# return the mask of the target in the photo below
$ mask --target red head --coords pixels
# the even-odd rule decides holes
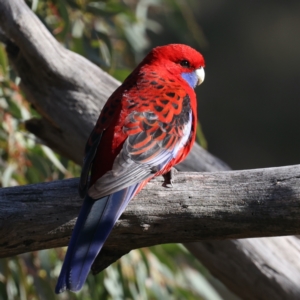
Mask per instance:
[[[194,49],[186,45],[180,44],[169,44],[171,45],[162,46],[154,48],[145,58],[140,65],[150,65],[155,68],[159,67],[164,69],[173,75],[178,74],[187,81],[189,85],[193,88],[197,85],[202,83],[204,79],[204,69],[205,64],[203,56],[198,52]]]

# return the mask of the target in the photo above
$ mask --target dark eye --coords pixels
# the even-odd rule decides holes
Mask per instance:
[[[183,61],[180,61],[180,65],[186,68],[190,68],[190,64],[189,61],[185,60],[181,60]]]

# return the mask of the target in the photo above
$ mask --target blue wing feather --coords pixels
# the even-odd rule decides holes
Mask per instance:
[[[60,293],[67,289],[73,291],[77,291],[81,289],[87,277],[93,263],[116,222],[125,209],[140,184],[136,184],[110,195],[106,196],[100,199],[96,200],[86,196],[71,237],[67,252],[55,291],[56,293]]]

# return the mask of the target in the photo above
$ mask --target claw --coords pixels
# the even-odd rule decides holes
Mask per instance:
[[[168,188],[172,188],[173,186],[174,171],[173,167],[170,171],[162,175],[164,179],[164,184],[163,182],[162,186]]]

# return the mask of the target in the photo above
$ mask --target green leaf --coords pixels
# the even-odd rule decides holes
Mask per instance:
[[[131,72],[131,70],[129,69],[115,69],[111,74],[113,77],[122,82],[126,79]]]
[[[6,98],[8,106],[9,111],[12,116],[17,119],[22,119],[22,112],[18,104],[10,99],[11,98]]]
[[[124,295],[122,287],[120,283],[119,273],[117,272],[116,268],[112,267],[108,267],[106,270],[108,277],[107,276],[104,280],[104,284],[106,288],[109,292],[113,299],[118,300],[124,299]]]
[[[45,180],[51,173],[51,168],[50,166],[44,158],[39,153],[39,149],[31,149],[31,150],[27,155],[28,159],[31,161],[32,165],[30,168],[29,166],[26,173],[26,177],[29,183],[37,183]]]
[[[84,42],[82,38],[73,38],[72,41],[73,41],[72,45],[71,50],[81,55],[85,55]]]
[[[80,18],[76,19],[73,23],[72,30],[72,36],[75,38],[80,38],[82,37],[85,26],[85,25],[81,19]]]
[[[99,47],[94,47],[95,43],[91,43],[89,39],[85,36],[84,35],[83,42],[84,50],[86,57],[96,64],[101,66],[102,68],[106,68],[109,66],[109,62],[100,56],[99,53],[100,44],[98,41]]]
[[[69,30],[70,21],[68,12],[65,0],[58,0],[58,9],[62,18],[64,21],[64,27],[61,33],[60,32],[60,37],[61,35],[63,39],[65,39],[67,34]]]
[[[71,7],[75,9],[81,9],[82,7],[76,2],[78,1],[70,0],[66,0],[67,4]]]
[[[111,56],[112,56],[113,50],[113,48],[110,37],[104,32],[96,29],[94,32],[93,32],[98,40],[102,40],[106,45],[109,51]]]
[[[34,12],[36,11],[38,6],[39,0],[31,0],[32,3],[31,8]]]
[[[52,150],[48,147],[44,145],[41,145],[41,148],[46,156],[53,164],[59,171],[65,174],[67,173],[67,171],[66,169],[59,160],[56,156],[53,150]]]
[[[196,134],[196,138],[199,144],[200,144],[202,148],[206,149],[208,148],[208,144],[203,132],[202,127],[199,121],[198,120]]]
[[[17,165],[14,163],[9,163],[7,168],[4,171],[2,175],[2,187],[7,187],[12,185],[12,177],[14,172],[17,168]]]
[[[4,47],[1,43],[0,45],[0,66],[2,70],[3,76],[6,77],[8,76],[8,60],[6,52]]]
[[[222,300],[222,299],[219,295],[206,279],[198,272],[190,268],[189,268],[185,270],[185,275],[188,280],[189,280],[191,287],[197,294],[202,296],[204,299],[215,300]]]
[[[132,13],[128,8],[121,3],[116,3],[118,2],[113,3],[95,2],[89,2],[86,8],[86,11],[98,16],[107,17],[116,15],[122,13],[130,14],[131,15]]]

